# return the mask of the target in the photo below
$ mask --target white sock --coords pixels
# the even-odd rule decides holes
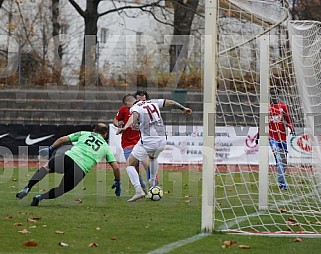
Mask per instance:
[[[154,186],[155,186],[156,182],[156,177],[158,169],[158,163],[157,159],[150,159],[150,168],[149,166],[150,172],[150,183],[151,187]]]
[[[136,192],[141,192],[143,191],[141,185],[140,186],[139,176],[135,168],[136,167],[130,166],[129,165],[126,169],[128,175],[131,182],[134,187]]]

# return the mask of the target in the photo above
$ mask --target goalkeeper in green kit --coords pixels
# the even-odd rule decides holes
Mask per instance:
[[[26,187],[16,194],[17,198],[21,199],[26,196],[33,186],[45,177],[49,173],[59,173],[64,175],[58,187],[53,188],[44,194],[34,196],[32,201],[31,206],[37,206],[41,200],[48,199],[53,199],[58,197],[71,190],[80,183],[93,166],[104,159],[110,164],[113,170],[115,181],[112,188],[115,188],[115,192],[116,196],[120,196],[121,192],[120,175],[119,166],[109,146],[105,140],[109,128],[104,123],[99,123],[92,132],[86,131],[82,131],[61,137],[54,142],[50,147],[39,150],[39,154],[43,156],[49,155],[50,160],[33,175]],[[70,141],[73,142],[77,142],[73,147],[64,154],[51,157],[53,151],[61,145]]]

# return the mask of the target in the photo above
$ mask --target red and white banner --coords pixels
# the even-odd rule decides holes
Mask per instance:
[[[258,164],[258,150],[259,146],[255,142],[257,134],[257,128],[253,127],[248,127],[244,128],[238,127],[216,127],[215,134],[216,164]],[[201,164],[203,159],[203,126],[166,126],[167,140],[167,144],[165,149],[158,158],[158,162],[165,164]],[[306,135],[294,137],[288,137],[288,163],[311,163],[312,157],[312,150],[309,136]],[[125,162],[122,149],[120,145],[121,136],[115,134],[117,129],[111,124],[109,130],[109,143],[116,155],[116,159],[120,162]],[[270,164],[274,164],[274,158],[270,149],[269,158]]]

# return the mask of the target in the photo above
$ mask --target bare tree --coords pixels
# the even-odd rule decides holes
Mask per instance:
[[[86,0],[86,8],[84,11],[75,0],[68,0],[84,20],[85,27],[84,38],[84,45],[82,55],[81,67],[80,74],[80,85],[93,84],[96,82],[96,74],[95,65],[96,61],[97,33],[98,30],[97,25],[98,19],[103,16],[116,12],[120,12],[124,10],[131,9],[139,9],[143,11],[148,11],[148,8],[161,7],[160,4],[163,0],[158,0],[152,1],[147,4],[125,5],[104,11],[100,13],[98,11],[98,6],[102,0]]]
[[[52,37],[55,38],[60,34],[60,29],[59,16],[60,10],[59,8],[60,0],[52,0],[51,10],[52,18],[51,16],[52,28]],[[57,54],[58,52],[57,56],[55,53],[55,57],[58,59],[54,59],[55,63],[61,63],[62,55],[63,57],[62,45],[57,45],[57,41],[56,38],[54,42],[55,44],[54,49],[58,51]],[[61,83],[62,76],[61,75],[61,65],[57,64],[55,64],[55,67],[53,71],[56,78],[57,83]]]
[[[174,14],[174,24],[173,22],[174,30],[173,35],[174,35],[173,39],[172,44],[169,49],[170,59],[170,71],[178,71],[179,67],[185,66],[184,60],[185,62],[188,57],[188,52],[189,36],[191,33],[191,28],[194,17],[197,11],[197,8],[199,4],[199,0],[173,0]],[[178,57],[179,56],[181,60],[177,61]],[[179,39],[179,42],[175,40]]]

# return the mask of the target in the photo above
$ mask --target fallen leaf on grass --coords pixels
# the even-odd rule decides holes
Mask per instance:
[[[280,208],[279,211],[280,213],[284,213],[288,211],[287,210],[283,208]]]
[[[26,229],[24,229],[19,231],[18,232],[18,233],[25,234],[32,233]]]
[[[36,220],[40,220],[42,218],[40,217],[33,217],[30,219]]]
[[[5,218],[6,219],[12,219],[14,217],[10,215],[6,215]]]
[[[224,242],[223,240],[223,245],[225,245],[227,247],[235,245],[237,245],[237,242],[235,241],[225,240]]]
[[[298,237],[293,241],[296,242],[303,242],[303,238]]]
[[[16,179],[12,179],[12,181],[16,182],[18,180]]]
[[[68,247],[69,245],[68,244],[63,242],[59,242],[58,245],[62,247]]]
[[[37,246],[38,244],[33,240],[27,240],[29,241],[25,241],[23,244],[24,246],[33,247]]]
[[[185,203],[191,203],[193,201],[189,200],[185,200]]]
[[[64,234],[64,232],[62,231],[57,230],[56,232],[55,230],[55,234]]]
[[[243,249],[250,249],[251,247],[252,246],[244,245],[239,245],[238,248]]]
[[[287,219],[287,221],[293,223],[297,223],[297,220],[294,218],[291,217]]]
[[[98,231],[102,229],[100,227],[96,227],[97,232]]]
[[[15,225],[13,226],[22,226],[23,224],[19,222],[17,222],[13,224]]]
[[[38,221],[31,218],[28,218],[27,221],[28,222],[34,223]]]
[[[75,202],[78,202],[76,203],[81,204],[82,202],[82,200],[80,199],[76,199]]]
[[[111,236],[111,240],[117,240],[117,237],[113,236],[112,238]]]
[[[93,242],[89,244],[88,247],[99,247],[99,244],[95,242]]]
[[[33,228],[37,228],[37,226],[33,225],[35,226],[31,226],[28,228],[32,229]]]
[[[193,197],[193,195],[189,194],[187,195],[183,197],[186,197],[184,198]]]

